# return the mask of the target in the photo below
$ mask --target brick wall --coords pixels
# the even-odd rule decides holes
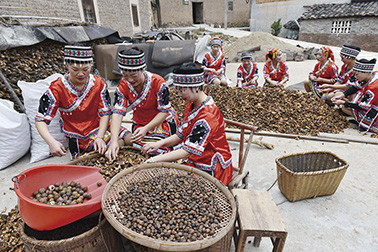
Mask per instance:
[[[46,17],[62,18],[77,21],[81,21],[80,10],[78,0],[1,0],[0,7],[0,14],[5,15],[41,16]],[[94,0],[94,7],[97,11],[99,24],[103,26],[111,28],[118,31],[121,36],[131,36],[136,32],[132,25],[130,6],[130,0]],[[149,30],[151,25],[150,0],[134,0],[138,5],[140,27],[137,29],[140,31]]]
[[[341,46],[345,44],[349,44],[358,46],[365,50],[377,52],[378,50],[377,36],[378,34],[378,26],[377,28],[378,17],[364,17],[364,18],[332,19],[306,20],[301,20],[300,23],[301,27],[299,36],[299,40],[317,43],[337,46]],[[331,31],[332,21],[352,21],[351,30],[350,34],[332,34]]]
[[[161,20],[163,25],[189,25],[193,24],[193,13],[192,9],[193,3],[203,3],[203,19],[206,24],[224,25],[224,0],[190,0],[188,5],[183,4],[183,0],[160,0],[161,10]],[[227,22],[228,26],[248,26],[249,24],[250,0],[247,4],[245,0],[233,0],[233,11],[229,11],[227,15]]]
[[[52,17],[63,18],[72,20],[76,21],[80,21],[80,14],[78,10],[78,0],[60,0],[62,1],[54,0],[1,0],[0,5],[0,14],[5,15],[14,15],[35,16]]]

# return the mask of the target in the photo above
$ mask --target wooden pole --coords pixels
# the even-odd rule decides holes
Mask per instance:
[[[339,139],[322,137],[314,136],[309,136],[293,134],[288,134],[271,132],[257,131],[259,132],[254,132],[254,135],[267,136],[277,137],[290,138],[296,139],[311,140],[319,141],[332,142],[345,143],[349,143],[349,141],[344,139]],[[240,130],[238,129],[234,129],[226,128],[225,130],[226,132],[235,133],[240,133]],[[249,131],[245,131],[246,134],[248,134],[251,132]]]
[[[9,83],[3,74],[1,70],[0,71],[0,77],[3,81],[4,84],[10,93],[15,102],[17,103],[20,108],[21,112],[25,113],[25,111],[26,111],[24,106],[18,97]]]

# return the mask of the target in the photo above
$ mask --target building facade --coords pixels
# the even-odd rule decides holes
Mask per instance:
[[[250,0],[226,0],[228,1],[220,0],[152,0],[153,6],[154,19],[157,26],[165,27],[166,26],[184,26],[203,23],[224,26],[225,16],[225,5],[227,2],[227,26],[236,26],[240,27],[249,25],[248,21],[250,12]]]
[[[61,21],[72,22],[88,22],[110,28],[118,31],[121,36],[130,36],[138,32],[149,30],[151,26],[151,5],[149,0],[48,0],[2,0],[0,6],[0,16],[17,20],[29,21],[32,20],[41,22],[41,20],[48,20],[57,22]]]
[[[303,13],[308,10],[309,7],[314,4],[331,3],[348,3],[352,0],[251,0],[251,7],[249,23],[250,31],[261,31],[271,33],[271,24],[281,18],[281,24],[283,25],[290,21],[299,19]],[[282,27],[279,37],[287,37],[289,31],[283,28]]]
[[[327,44],[336,46],[340,46],[347,44],[358,46],[365,50],[378,52],[378,1],[371,1],[369,2],[354,2],[346,4],[325,4],[312,6],[308,11],[304,13],[300,19],[300,27],[299,40],[323,44]]]

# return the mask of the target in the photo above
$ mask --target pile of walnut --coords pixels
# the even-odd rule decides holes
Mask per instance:
[[[281,133],[307,135],[316,135],[320,132],[331,133],[338,133],[349,126],[348,122],[333,108],[328,105],[322,100],[318,99],[314,95],[295,90],[272,88],[251,88],[215,87],[211,86],[206,88],[206,92],[210,94],[226,119],[237,121],[256,126],[261,130],[277,132]],[[181,120],[185,104],[174,89],[171,89],[171,102]]]
[[[63,54],[64,44],[54,41],[46,40],[35,45],[12,48],[0,52],[0,68],[3,74],[21,101],[22,101],[21,91],[17,85],[17,81],[22,80],[22,81],[35,82],[38,80],[43,79],[55,73],[59,73],[63,74],[67,71],[64,65]],[[10,94],[0,78],[0,98],[13,101]],[[92,45],[92,47],[96,44],[102,43],[105,39],[100,39],[93,41],[87,43]],[[20,111],[16,103],[15,110]]]
[[[127,228],[138,233],[152,238],[166,241],[181,242],[190,242],[212,237],[222,228],[221,223],[225,220],[217,195],[221,193],[218,189],[209,189],[204,182],[189,175],[165,174],[151,179],[147,181],[136,182],[129,185],[127,189],[123,191],[119,191],[119,196],[117,200],[113,202],[116,213],[116,217],[119,222]]]
[[[46,204],[63,206],[66,205],[73,205],[80,204],[84,203],[84,200],[88,200],[92,197],[90,193],[87,192],[88,188],[86,185],[81,185],[80,182],[71,181],[70,183],[67,182],[57,183],[53,185],[50,185],[45,188],[41,188],[37,191],[33,192],[33,194],[30,199],[37,202]]]
[[[24,251],[24,243],[21,241],[20,236],[18,231],[19,225],[22,221],[21,217],[18,210],[17,206],[7,214],[1,214],[0,218],[0,251],[15,252],[19,252]]]
[[[141,164],[146,161],[146,157],[142,156],[142,155],[132,151],[128,149],[120,149],[117,159],[111,162],[106,157],[102,155],[98,155],[92,158],[84,159],[81,161],[74,164],[76,165],[91,166],[101,168],[100,172],[107,182],[109,182],[111,178],[126,168]]]

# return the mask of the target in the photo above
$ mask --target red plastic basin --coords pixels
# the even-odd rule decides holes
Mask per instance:
[[[107,183],[99,172],[99,168],[82,166],[68,165],[45,165],[35,167],[27,170],[17,176],[18,183],[14,183],[15,191],[18,197],[18,203],[20,214],[24,222],[31,228],[42,231],[55,229],[65,225],[69,224],[101,209],[101,197],[104,189]],[[34,201],[30,199],[33,193],[41,188],[57,183],[61,183],[64,181],[70,182],[72,181],[79,182],[83,185],[88,186],[88,191],[92,196],[90,200],[85,200],[82,204],[61,206],[45,204]],[[102,182],[101,186],[97,186],[97,182]]]

